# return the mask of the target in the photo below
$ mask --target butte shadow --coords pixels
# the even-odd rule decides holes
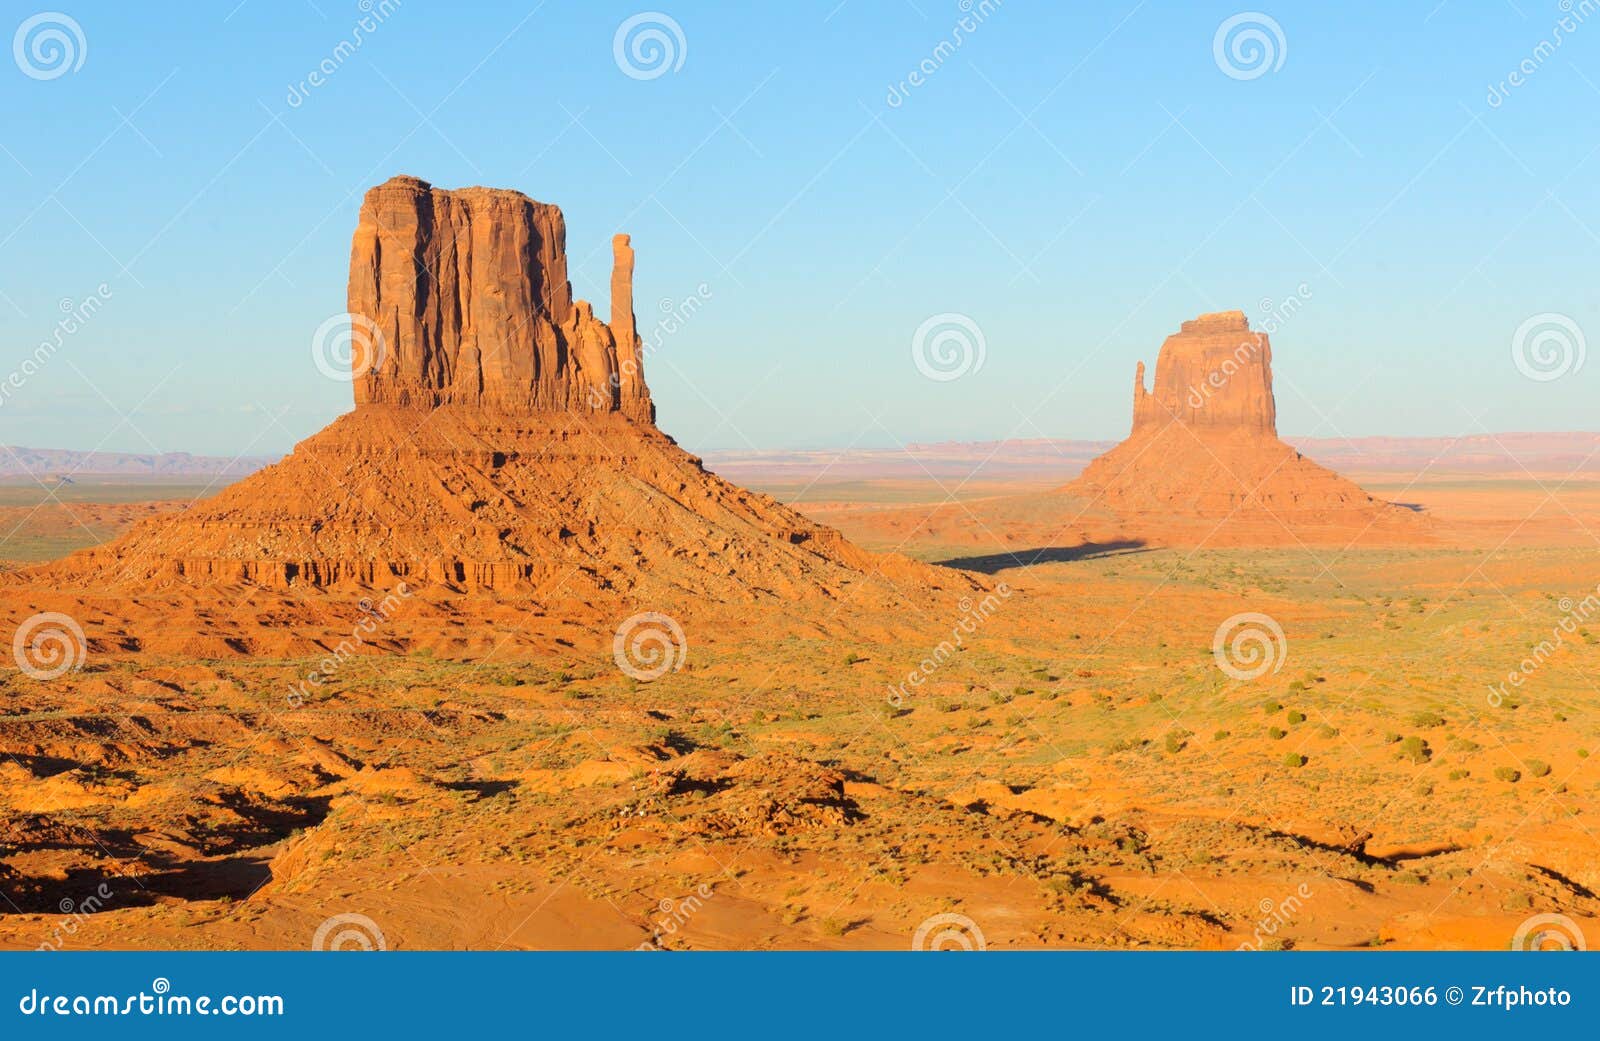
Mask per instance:
[[[57,609],[79,620],[100,649],[159,649],[189,654],[294,653],[310,649],[300,636],[350,624],[336,603],[366,604],[403,586],[418,617],[446,615],[456,627],[524,626],[532,618],[604,628],[631,610],[691,611],[710,605],[803,614],[814,604],[831,616],[851,607],[896,613],[910,603],[972,588],[965,580],[904,557],[868,553],[781,504],[718,478],[657,427],[632,305],[634,255],[627,236],[615,237],[609,323],[572,295],[561,210],[515,191],[473,188],[447,192],[412,177],[397,177],[367,191],[353,240],[347,298],[355,333],[351,361],[355,407],[275,464],[178,513],[143,521],[112,542],[7,578],[6,615]]]

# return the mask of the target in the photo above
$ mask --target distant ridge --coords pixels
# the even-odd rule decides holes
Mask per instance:
[[[113,452],[87,452],[59,449],[46,449],[17,446],[0,446],[0,477],[79,478],[101,476],[210,477],[242,477],[258,471],[276,461],[277,457],[263,456],[228,457],[195,455],[187,452],[144,454]]]
[[[705,464],[714,471],[737,481],[849,480],[934,477],[940,480],[973,477],[1052,480],[1072,476],[1115,443],[1111,441],[1037,438],[1000,441],[909,443],[902,449],[715,451],[703,453]],[[1321,464],[1345,473],[1410,475],[1425,471],[1433,478],[1455,475],[1492,475],[1515,478],[1523,473],[1600,476],[1600,432],[1501,432],[1453,437],[1286,437],[1282,440]]]

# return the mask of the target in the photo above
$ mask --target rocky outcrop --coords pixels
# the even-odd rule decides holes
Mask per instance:
[[[446,191],[412,177],[395,177],[366,193],[352,245],[347,308],[358,320],[354,355],[356,403],[418,406],[467,405],[511,412],[618,411],[640,422],[653,422],[653,408],[645,385],[631,302],[633,254],[625,235],[615,241],[612,314],[616,329],[597,319],[588,303],[574,300],[568,277],[564,219],[558,207],[533,200],[519,192],[476,187]]]
[[[46,588],[127,592],[225,590],[223,601],[244,603],[236,589],[357,592],[405,586],[440,596],[489,596],[551,604],[578,601],[611,617],[618,598],[659,609],[671,603],[766,603],[785,612],[802,602],[900,604],[907,598],[975,588],[968,578],[904,558],[870,554],[774,500],[719,479],[656,427],[633,310],[634,253],[626,236],[615,237],[610,324],[570,294],[561,212],[518,193],[477,188],[441,192],[414,178],[395,178],[366,195],[352,249],[349,310],[377,325],[378,336],[355,322],[356,409],[302,442],[282,461],[175,513],[137,524],[120,538],[17,578]],[[221,638],[231,646],[264,646],[256,624],[245,620]]]
[[[1139,362],[1135,375],[1133,432],[1161,427],[1175,420],[1200,433],[1238,431],[1276,436],[1276,414],[1271,382],[1271,349],[1267,334],[1251,331],[1243,311],[1229,311],[1202,315],[1181,325],[1180,331],[1166,338],[1158,355],[1154,387],[1149,393],[1144,390],[1144,364]]]
[[[1370,496],[1356,485],[1308,459],[1277,437],[1269,336],[1250,329],[1243,311],[1199,315],[1165,339],[1158,356],[1153,387],[1145,389],[1145,364],[1136,366],[1132,431],[1127,439],[1090,463],[1077,480],[1062,489],[1118,512],[1180,525],[1187,519],[1206,518],[1225,523],[1254,525],[1256,542],[1297,542],[1312,528],[1364,533],[1374,526],[1413,526],[1412,514]],[[1217,534],[1220,524],[1207,526],[1207,539]]]

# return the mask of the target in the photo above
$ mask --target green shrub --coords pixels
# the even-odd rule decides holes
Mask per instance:
[[[1496,779],[1514,784],[1520,780],[1521,775],[1520,771],[1511,767],[1504,766],[1496,768],[1494,775]]]
[[[1286,767],[1297,769],[1305,765],[1307,761],[1306,757],[1298,753],[1291,752],[1285,755],[1283,762]]]
[[[1432,728],[1442,726],[1446,723],[1445,718],[1435,712],[1424,711],[1414,714],[1411,718],[1412,724],[1422,728]]]
[[[1275,714],[1280,711],[1283,707],[1278,701],[1268,701],[1263,706],[1264,712],[1269,715]]]
[[[1539,760],[1530,759],[1526,763],[1529,773],[1536,778],[1542,778],[1548,775],[1551,771],[1551,766]]]
[[[1431,757],[1432,751],[1425,740],[1419,737],[1413,736],[1404,739],[1400,746],[1400,756],[1416,764],[1424,763]]]
[[[1298,725],[1306,721],[1307,718],[1305,714],[1297,710],[1289,713],[1287,717],[1287,721],[1291,726]]]
[[[1269,729],[1269,737],[1274,740],[1279,740],[1287,736],[1287,732],[1283,729],[1275,726]]]

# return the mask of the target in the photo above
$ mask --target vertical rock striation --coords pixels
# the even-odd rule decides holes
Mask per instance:
[[[1167,337],[1159,351],[1153,391],[1145,392],[1143,362],[1136,369],[1133,432],[1156,428],[1175,420],[1202,434],[1210,432],[1276,435],[1276,413],[1271,381],[1271,349],[1267,334],[1251,331],[1242,310],[1204,314],[1182,324],[1179,332]]]
[[[632,251],[619,235],[613,279],[613,319],[628,314],[622,335],[596,317],[588,303],[574,300],[568,277],[564,219],[558,207],[534,201],[520,192],[473,187],[448,192],[413,177],[395,177],[366,193],[352,245],[347,310],[373,323],[357,330],[355,403],[430,407],[453,403],[503,411],[619,411],[640,422],[653,422],[653,410],[643,376],[631,307]]]

